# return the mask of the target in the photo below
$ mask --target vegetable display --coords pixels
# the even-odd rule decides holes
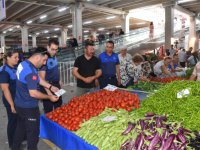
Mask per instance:
[[[166,83],[170,83],[174,81],[186,80],[186,78],[180,77],[166,77],[164,78],[154,77],[149,79],[153,82]]]
[[[189,140],[193,135],[191,131],[187,130],[180,126],[180,124],[172,122],[168,122],[166,116],[157,116],[151,113],[148,113],[144,119],[139,119],[138,121],[134,122],[129,122],[128,125],[127,129],[121,134],[125,136],[130,135],[131,133],[132,137],[124,142],[121,146],[121,150],[172,150],[184,150],[187,146],[187,149],[192,149],[188,146]]]
[[[188,68],[186,71],[186,75],[185,76],[186,78],[190,78],[191,74],[192,75],[194,68],[193,66],[192,68]]]
[[[80,127],[79,125],[85,120],[89,120],[90,118],[98,115],[106,108],[126,109],[127,111],[131,111],[132,109],[140,107],[139,106],[139,99],[137,94],[134,94],[124,91],[117,90],[113,92],[104,90],[100,90],[100,91],[84,95],[79,97],[75,97],[71,99],[71,100],[68,104],[61,106],[63,107],[58,108],[51,112],[47,114],[46,113],[47,119],[48,118],[69,130],[74,131],[78,130]]]
[[[129,139],[131,135],[126,136],[122,136],[122,131],[126,128],[127,124],[131,119],[128,112],[127,111],[122,109],[114,111],[115,110],[109,109],[104,109],[106,110],[99,115],[99,116],[91,118],[90,120],[85,122],[81,124],[81,128],[76,132],[74,133],[76,134],[85,140],[89,143],[97,147],[101,150],[119,150],[122,143]],[[115,117],[115,119],[108,121],[104,119],[109,117],[111,117],[109,118]]]
[[[132,86],[129,86],[128,89],[136,89],[149,92],[155,92],[153,91],[157,90],[163,86],[164,86],[164,84],[155,82],[137,82],[139,83]]]
[[[191,81],[176,81],[174,82],[166,85],[162,88],[160,89],[154,94],[150,96],[144,101],[141,103],[140,107],[141,108],[136,111],[132,112],[140,116],[144,116],[147,112],[153,112],[156,114],[160,114],[169,115],[169,120],[183,123],[184,127],[189,129],[195,131],[195,130],[200,131],[200,84],[199,82]],[[183,97],[181,98],[177,98],[178,95]],[[189,91],[189,94],[184,92]]]

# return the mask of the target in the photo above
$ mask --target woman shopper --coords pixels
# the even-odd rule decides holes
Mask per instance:
[[[168,65],[170,65],[172,61],[172,58],[168,56],[163,59],[165,60],[162,60],[156,63],[156,65],[154,67],[154,74],[155,74],[159,77],[163,77],[168,76],[172,77],[173,75],[172,74],[168,69]]]
[[[16,86],[16,72],[15,65],[17,65],[19,60],[19,55],[17,51],[13,50],[11,51],[9,51],[4,55],[5,63],[0,69],[0,85],[3,93],[2,97],[3,103],[6,109],[8,118],[7,130],[8,142],[10,148],[12,147],[13,141],[13,137],[16,127],[17,121],[16,115],[16,111],[14,106],[14,102]]]

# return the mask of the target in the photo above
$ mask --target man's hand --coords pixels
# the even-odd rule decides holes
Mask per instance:
[[[49,96],[50,101],[55,102],[57,102],[59,99],[59,97],[52,95]]]
[[[50,91],[54,92],[54,93],[60,90],[58,89],[60,88],[54,87],[56,86],[51,86]]]
[[[95,79],[95,77],[93,76],[89,77],[87,77],[83,79],[84,82],[89,84],[90,83],[94,81]]]
[[[15,105],[11,106],[11,112],[15,114],[16,114],[16,111],[14,106]]]

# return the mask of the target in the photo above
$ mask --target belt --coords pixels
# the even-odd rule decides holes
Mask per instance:
[[[116,79],[116,76],[103,76],[103,78],[106,78],[111,80],[112,79]]]

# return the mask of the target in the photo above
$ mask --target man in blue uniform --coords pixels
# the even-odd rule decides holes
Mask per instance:
[[[121,84],[120,72],[119,65],[119,61],[118,54],[117,54],[113,52],[114,46],[114,42],[112,41],[107,41],[106,44],[106,48],[105,52],[104,52],[99,55],[100,63],[101,61],[102,76],[99,78],[100,86],[101,89],[105,87],[109,84],[117,86],[120,86]]]
[[[38,48],[32,55],[28,60],[26,60],[19,64],[17,71],[16,91],[15,102],[14,100],[16,110],[18,115],[17,120],[17,125],[14,137],[13,145],[12,150],[19,150],[25,135],[26,135],[27,139],[27,149],[30,150],[37,150],[37,144],[39,140],[39,117],[40,117],[38,104],[38,100],[41,99],[49,99],[53,102],[56,102],[59,98],[53,95],[47,95],[42,93],[38,90],[39,86],[40,85],[44,87],[49,89],[54,92],[58,91],[58,88],[57,88],[46,82],[42,79],[39,78],[37,70],[39,68],[46,63],[46,61],[48,57],[44,49]]]
[[[50,39],[47,48],[47,52],[48,56],[49,56],[45,65],[41,68],[39,72],[40,78],[44,79],[45,80],[49,83],[59,88],[61,87],[60,76],[58,66],[58,62],[56,56],[58,49],[59,43],[58,41],[54,39]],[[43,101],[44,111],[46,113],[50,112],[54,109],[61,106],[62,104],[62,97],[60,97],[58,101],[54,103],[49,100],[47,100]],[[42,89],[43,94],[44,93],[48,93],[50,96],[51,92],[47,89]]]

